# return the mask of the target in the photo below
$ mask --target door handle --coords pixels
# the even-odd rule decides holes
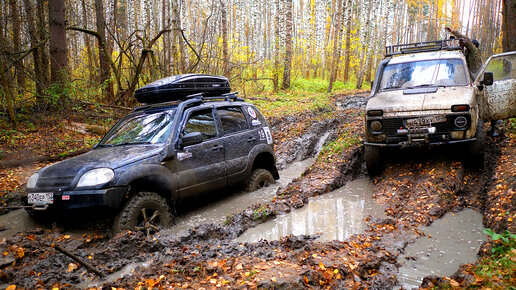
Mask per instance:
[[[246,140],[249,142],[253,142],[256,141],[256,138],[254,137],[250,137]]]
[[[217,151],[223,148],[223,146],[221,145],[216,145],[212,147],[213,152],[214,151]]]

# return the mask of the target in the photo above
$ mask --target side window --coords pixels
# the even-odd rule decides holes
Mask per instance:
[[[200,111],[197,111],[191,114],[183,130],[183,135],[195,132],[200,132],[204,140],[216,137],[217,135],[215,123],[211,110],[204,110]]]
[[[511,54],[509,55],[495,57],[489,62],[485,70],[489,72],[493,72],[494,81],[499,81],[514,78],[516,78],[516,54]]]
[[[248,129],[247,121],[240,107],[231,107],[229,108],[224,108],[218,109],[218,115],[220,119],[222,125],[222,129],[224,133],[228,133],[237,132],[243,130]]]

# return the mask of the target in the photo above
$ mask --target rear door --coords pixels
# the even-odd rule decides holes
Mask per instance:
[[[480,110],[481,118],[485,120],[498,120],[516,117],[516,52],[509,52],[491,56],[487,61],[476,80],[475,85],[479,85],[483,79],[484,72],[492,72],[494,79],[493,84],[484,86],[479,93]]]
[[[204,109],[189,112],[186,121],[182,124],[181,136],[195,132],[200,132],[203,138],[201,143],[178,149],[176,158],[175,158],[179,189],[181,197],[185,197],[197,193],[223,187],[227,184],[224,154],[224,145],[222,140],[217,133],[216,124],[212,109]]]
[[[249,153],[259,139],[249,130],[249,124],[240,106],[234,106],[230,107],[222,107],[217,109],[217,117],[220,122],[220,126],[222,130],[222,139],[224,144],[225,152],[226,166],[228,178],[228,183],[231,183],[240,181],[244,178],[245,171],[249,163],[248,159]]]

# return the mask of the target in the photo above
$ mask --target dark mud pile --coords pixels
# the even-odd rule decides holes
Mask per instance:
[[[289,288],[314,287],[387,289],[396,285],[397,259],[407,244],[422,235],[416,228],[421,225],[428,225],[448,212],[468,207],[487,213],[485,224],[501,228],[510,228],[514,210],[514,159],[514,141],[498,150],[501,140],[489,139],[485,170],[466,168],[454,155],[426,152],[390,161],[384,173],[374,179],[376,200],[385,206],[389,219],[367,219],[369,229],[365,234],[355,235],[345,241],[315,242],[316,236],[289,236],[277,241],[262,241],[250,244],[234,243],[233,239],[249,228],[306,204],[310,197],[326,193],[365,173],[363,162],[363,147],[359,144],[352,144],[329,159],[321,157],[300,177],[284,188],[279,189],[275,198],[267,204],[252,206],[228,217],[224,225],[207,224],[191,229],[185,237],[161,236],[144,237],[141,233],[124,232],[109,239],[100,236],[88,235],[76,238],[53,232],[33,231],[2,241],[0,245],[3,255],[0,277],[5,286],[13,284],[27,288],[58,286],[84,287],[91,286],[134,288],[138,286],[155,287],[209,288],[227,286],[234,288],[262,287],[267,288]],[[312,154],[322,134],[328,133],[328,143],[339,139],[342,135],[361,136],[360,109],[342,107],[329,113],[327,119],[317,119],[319,114],[310,113],[290,119],[286,117],[271,121],[280,163],[285,164]],[[102,276],[95,274],[73,259],[57,250],[52,244],[66,249],[101,272]],[[500,209],[493,209],[495,203],[500,203],[500,196],[508,193],[513,195],[501,201]],[[501,219],[497,219],[503,209],[509,212]],[[128,265],[132,265],[131,271],[125,271]],[[346,97],[338,102],[346,104]]]

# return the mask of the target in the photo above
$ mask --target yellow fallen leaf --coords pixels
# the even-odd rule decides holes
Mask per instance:
[[[236,270],[242,270],[243,268],[242,264],[239,264],[236,266]]]
[[[69,263],[68,265],[67,272],[71,272],[77,269],[78,267],[79,266],[75,263]]]
[[[11,285],[7,287],[6,290],[15,290],[17,288],[16,285]]]

